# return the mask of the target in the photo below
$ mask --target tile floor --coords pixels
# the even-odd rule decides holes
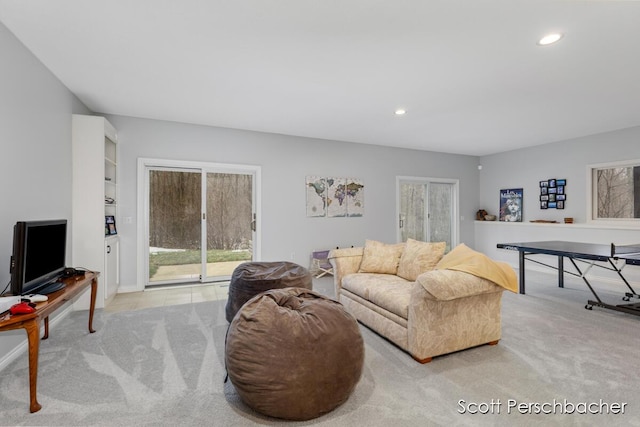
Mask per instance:
[[[193,303],[217,300],[227,300],[228,297],[229,281],[213,283],[186,285],[180,285],[169,287],[153,288],[141,292],[125,293],[117,294],[104,310],[106,312],[114,312],[129,311],[147,308]],[[313,278],[313,289],[324,295],[333,298],[334,293],[333,288],[333,277],[328,276],[320,278]]]
[[[228,290],[229,282],[221,282],[210,284],[184,285],[151,289],[140,292],[127,293],[117,294],[104,310],[106,312],[114,312],[129,311],[148,308],[175,305],[217,300],[226,300],[228,296]]]

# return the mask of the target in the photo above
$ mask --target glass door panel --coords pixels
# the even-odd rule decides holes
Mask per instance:
[[[255,225],[254,219],[254,174],[207,172],[206,177],[206,223],[203,241],[206,242],[206,255],[203,259],[203,264],[206,268],[203,274],[205,281],[228,280],[236,267],[243,262],[253,260],[253,237]]]
[[[201,247],[201,222],[202,188],[200,171],[184,171],[168,170],[149,170],[149,250],[148,281],[150,285],[184,282],[200,281],[202,252]]]
[[[437,242],[446,242],[446,251],[448,252],[451,248],[453,215],[452,214],[452,184],[444,183],[430,182],[428,186],[429,214],[429,230],[428,241]]]
[[[413,178],[411,179],[399,179],[397,188],[399,193],[398,197],[399,227],[398,238],[403,242],[410,238],[416,240],[430,242],[444,241],[447,245],[446,250],[450,250],[457,234],[455,218],[457,210],[456,183],[433,181],[426,178]]]
[[[400,185],[400,229],[401,241],[404,242],[409,238],[420,241],[426,241],[426,216],[425,185],[421,183],[402,182]]]

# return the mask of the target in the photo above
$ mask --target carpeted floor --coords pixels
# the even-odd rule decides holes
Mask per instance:
[[[28,413],[27,357],[15,361],[0,373],[0,425],[95,426],[147,425],[160,426],[238,426],[263,425],[392,426],[486,425],[595,426],[640,426],[640,398],[636,364],[640,342],[640,317],[600,309],[584,310],[584,304],[590,296],[581,284],[569,282],[564,290],[553,286],[554,276],[529,274],[527,295],[503,294],[503,337],[498,346],[484,346],[437,358],[424,366],[367,328],[361,327],[366,345],[364,376],[347,402],[328,415],[306,422],[283,422],[254,413],[240,401],[231,383],[224,383],[224,338],[227,327],[224,314],[224,300],[116,313],[98,312],[94,324],[98,332],[89,335],[86,330],[86,312],[75,312],[58,324],[48,340],[41,343],[38,394],[42,410],[34,414]],[[624,413],[602,414],[603,405],[624,404]],[[577,414],[586,402],[596,414]],[[319,284],[331,293],[330,279]],[[536,408],[553,413],[535,413]],[[523,407],[509,407],[511,401]]]

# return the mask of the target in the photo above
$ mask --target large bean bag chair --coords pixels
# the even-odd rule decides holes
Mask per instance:
[[[357,322],[343,307],[340,303],[323,296],[316,292],[302,288],[286,288],[267,291],[253,298],[242,307],[231,323],[228,331],[225,350],[225,361],[229,378],[243,401],[256,411],[272,417],[293,420],[306,420],[315,418],[331,411],[346,401],[360,379],[364,360],[364,345]]]
[[[243,304],[256,295],[264,291],[277,288],[294,287],[298,287],[312,289],[312,277],[309,271],[305,268],[297,264],[290,262],[282,261],[280,262],[248,262],[240,264],[233,272],[229,288],[229,293],[226,308],[226,319],[229,323]]]

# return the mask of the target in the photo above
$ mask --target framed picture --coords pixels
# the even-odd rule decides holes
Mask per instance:
[[[565,188],[567,179],[549,179],[539,182],[540,190],[540,209],[564,209],[566,199]]]
[[[523,188],[517,189],[506,189],[500,190],[500,198],[499,221],[512,222],[522,222],[522,212]]]
[[[113,235],[117,234],[115,219],[115,216],[105,216],[105,235]]]

